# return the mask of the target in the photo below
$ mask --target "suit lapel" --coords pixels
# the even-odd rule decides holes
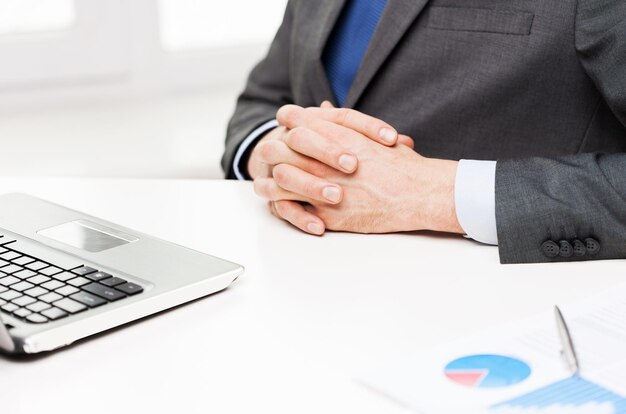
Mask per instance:
[[[392,51],[415,20],[428,2],[430,0],[389,0],[380,22],[371,40],[358,72],[356,76],[346,99],[345,107],[352,108],[361,96],[368,85],[389,56]],[[327,78],[325,83],[329,84]]]
[[[315,104],[319,105],[323,100],[329,99],[337,106],[322,60],[322,55],[327,42],[347,0],[317,0],[319,4],[316,6],[321,14],[318,21],[322,23],[316,26],[316,31],[312,34],[310,43],[312,48],[310,53],[312,69],[312,75],[310,79],[311,92],[315,100]]]

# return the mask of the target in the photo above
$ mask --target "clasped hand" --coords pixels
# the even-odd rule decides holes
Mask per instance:
[[[283,106],[276,115],[280,126],[269,133],[254,147],[248,162],[248,170],[254,181],[254,189],[258,195],[268,200],[271,212],[307,233],[321,235],[327,230],[367,233],[380,233],[422,230],[428,230],[463,233],[456,217],[454,202],[454,185],[457,162],[426,158],[413,151],[414,141],[409,137],[398,134],[394,128],[382,121],[354,110],[333,107],[327,101],[320,107],[304,108],[293,105]]]

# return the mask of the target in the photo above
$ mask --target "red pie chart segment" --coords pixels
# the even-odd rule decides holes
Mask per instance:
[[[484,378],[488,375],[488,370],[465,371],[454,371],[450,370],[445,372],[445,375],[451,380],[461,385],[472,387],[478,387]]]
[[[450,362],[444,369],[444,373],[447,378],[452,381],[463,386],[477,388],[492,388],[507,387],[522,382],[530,376],[531,372],[530,366],[524,362],[516,358],[501,355],[487,354],[480,354],[478,355],[469,355]]]

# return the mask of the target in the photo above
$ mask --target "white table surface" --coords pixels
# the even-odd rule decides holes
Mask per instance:
[[[247,183],[220,181],[0,178],[0,193],[15,191],[26,192],[153,235],[246,265],[246,272],[226,291],[40,357],[21,359],[0,358],[0,412],[9,414],[58,413],[176,413],[401,413],[405,410],[354,381],[360,372],[401,355],[409,355],[501,323],[550,309],[555,303],[568,304],[616,285],[624,280],[624,261],[612,261],[541,265],[499,265],[497,249],[460,238],[425,234],[365,235],[330,233],[320,238],[302,234],[271,216]]]

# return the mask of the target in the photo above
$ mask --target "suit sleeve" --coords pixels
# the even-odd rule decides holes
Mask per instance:
[[[523,263],[626,258],[626,153],[612,154],[594,153],[564,156],[556,159],[538,158],[498,161],[496,172],[496,216],[501,263]],[[576,47],[581,64],[621,123],[626,127],[626,2],[622,0],[579,0],[576,23]]]
[[[227,179],[235,179],[233,163],[238,147],[250,133],[263,124],[275,118],[277,110],[282,106],[293,102],[289,70],[289,54],[292,29],[292,0],[287,6],[283,21],[275,37],[265,58],[257,64],[250,74],[244,91],[238,98],[235,112],[228,125],[225,143],[225,149],[221,163]]]

